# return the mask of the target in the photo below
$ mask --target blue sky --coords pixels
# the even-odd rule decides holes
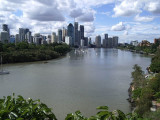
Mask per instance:
[[[85,25],[85,36],[92,37],[93,42],[96,35],[102,35],[102,39],[105,33],[108,33],[110,37],[114,36],[118,36],[121,43],[125,42],[129,42],[132,40],[136,40],[140,41],[146,39],[153,43],[154,38],[160,38],[160,0],[97,0],[38,0],[0,0],[0,24],[7,23],[9,26],[12,34],[17,34],[20,27],[27,28],[31,30],[33,35],[36,33],[40,33],[46,35],[52,32],[57,32],[57,29],[65,27],[71,22],[74,23],[74,18],[81,24]]]

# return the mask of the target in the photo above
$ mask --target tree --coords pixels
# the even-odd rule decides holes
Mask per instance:
[[[154,57],[152,58],[150,68],[152,72],[159,73],[160,71],[160,49],[158,49]]]
[[[40,100],[37,100],[33,101],[33,100],[29,98],[30,99],[25,99],[21,96],[15,97],[13,93],[13,96],[9,96],[5,97],[2,99],[0,99],[0,119],[3,120],[42,120],[46,119],[53,120],[57,120],[56,116],[52,113],[51,109],[46,106],[45,104],[40,102]]]
[[[136,64],[135,64],[133,68],[135,70],[131,73],[132,75],[133,80],[133,84],[135,88],[135,89],[144,87],[145,85],[145,80],[144,73],[141,68],[141,67]]]

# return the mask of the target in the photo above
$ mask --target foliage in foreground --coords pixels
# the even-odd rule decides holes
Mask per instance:
[[[14,96],[9,96],[5,97],[2,99],[0,99],[0,119],[5,120],[57,120],[56,116],[54,114],[51,110],[51,109],[46,106],[45,104],[40,102],[40,100],[36,100],[34,101],[31,99],[25,99],[21,96],[16,97],[13,95]],[[94,116],[92,116],[89,118],[83,116],[80,111],[75,112],[75,114],[72,113],[67,115],[65,119],[66,120],[150,120],[148,119],[139,118],[137,114],[133,113],[134,114],[125,114],[121,111],[120,110],[116,110],[110,113],[107,106],[102,106],[97,108],[100,111]]]
[[[106,106],[101,106],[97,108],[99,111],[95,116],[92,116],[89,118],[83,116],[80,111],[75,112],[75,114],[72,113],[67,115],[68,116],[64,119],[67,120],[151,120],[149,119],[140,118],[136,113],[131,114],[133,113],[128,114],[124,114],[122,111],[118,110],[112,111],[114,112],[109,112],[108,107]]]
[[[27,99],[27,100],[22,97],[23,96],[18,96],[17,98],[13,95],[14,96],[9,96],[5,97],[2,99],[0,99],[0,120],[42,120],[46,119],[53,120],[57,120],[55,116],[52,112],[50,108],[49,108],[44,104],[39,101],[41,100],[37,100],[33,101],[32,99]]]

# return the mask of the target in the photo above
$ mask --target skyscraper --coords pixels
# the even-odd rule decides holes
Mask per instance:
[[[58,29],[58,43],[61,43],[62,41],[62,29]]]
[[[28,41],[29,39],[30,41],[31,32],[29,34],[28,32],[29,32],[29,29],[27,28],[19,28],[19,41],[21,42],[23,41],[30,42]],[[27,36],[27,32],[28,34],[29,35],[30,35],[29,37],[28,35],[28,39]]]
[[[95,42],[96,47],[100,48],[101,46],[101,36],[99,34],[97,37],[96,35]]]
[[[74,22],[74,45],[79,46],[78,37],[78,22]]]
[[[72,46],[74,46],[74,28],[72,23],[70,23],[67,28],[67,35],[71,37],[72,39]]]
[[[52,32],[51,39],[51,43],[53,43],[57,42],[56,35],[56,33],[54,32]]]
[[[88,37],[84,37],[84,46],[88,46]]]
[[[113,46],[113,38],[109,37],[111,38],[108,38],[108,48],[112,48]]]
[[[25,29],[27,30],[25,36],[25,40],[29,43],[33,43],[31,34],[33,34],[28,30],[30,29]]]
[[[10,34],[9,29],[7,24],[3,24],[2,26],[2,30],[8,32],[8,34]]]
[[[62,35],[62,39],[64,43],[65,41],[65,36],[67,36],[67,29],[63,27]]]
[[[82,39],[84,39],[84,26],[82,25],[80,25],[81,38]]]
[[[119,37],[115,36],[113,38],[113,47],[115,47],[115,49],[118,45],[118,38]]]
[[[2,27],[2,32],[1,35],[2,33],[1,37],[2,35],[1,40],[2,38],[1,42],[2,40],[5,44],[6,43],[10,42],[10,32],[7,24],[3,24]],[[8,36],[7,34],[8,32]],[[5,38],[5,42],[4,40]],[[4,38],[3,39],[3,37],[4,37]]]
[[[103,46],[105,49],[108,45],[108,34],[105,34],[104,37],[103,42]]]

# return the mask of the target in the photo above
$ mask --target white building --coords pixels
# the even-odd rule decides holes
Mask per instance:
[[[72,45],[72,37],[68,36],[65,36],[65,43],[68,45]]]
[[[132,40],[130,44],[134,46],[138,46],[138,44],[139,44],[137,40],[133,41]]]

